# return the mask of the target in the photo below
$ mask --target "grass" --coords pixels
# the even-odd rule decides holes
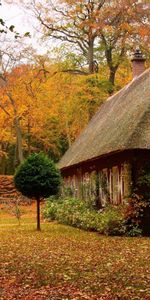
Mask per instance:
[[[16,218],[8,213],[5,208],[0,210],[0,300],[10,300],[14,299],[29,300],[76,299],[84,299],[127,300],[132,299],[136,300],[141,299],[146,300],[150,300],[150,238],[136,238],[108,237],[93,233],[84,231],[55,223],[45,223],[42,220],[42,232],[36,232],[35,215],[35,205],[26,207],[22,207],[23,213],[20,227]]]

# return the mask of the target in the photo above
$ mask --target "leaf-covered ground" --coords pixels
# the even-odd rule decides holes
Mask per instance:
[[[109,300],[150,299],[150,238],[135,238],[107,237],[94,233],[84,231],[54,223],[46,223],[42,222],[42,232],[35,232],[34,206],[30,207],[24,209],[24,213],[22,217],[21,226],[18,226],[17,221],[14,217],[7,214],[1,208],[0,213],[0,300],[20,299],[23,300],[36,300],[68,299],[77,300],[88,299],[92,300],[101,299]]]

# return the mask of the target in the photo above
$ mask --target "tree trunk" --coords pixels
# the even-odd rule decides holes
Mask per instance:
[[[14,169],[17,167],[19,162],[18,163],[18,159],[17,150],[18,152],[17,146],[17,142],[14,147],[14,154],[13,165]]]
[[[16,104],[11,94],[12,93],[7,93],[7,95],[9,98],[13,108],[14,114],[14,124],[16,132],[17,140],[18,157],[20,163],[22,163],[24,158],[23,159],[23,154],[22,139],[22,135],[20,123],[20,119],[18,115],[17,110]]]
[[[2,153],[0,157],[0,173],[3,175],[7,174],[6,173],[6,158],[3,152],[4,150],[4,152],[8,149],[5,149],[5,144],[1,142],[0,148],[2,149],[0,149]]]
[[[119,64],[113,65],[113,61],[112,52],[113,49],[110,47],[111,48],[107,48],[105,51],[105,55],[107,60],[107,64],[109,68],[109,79],[110,87],[108,92],[109,92],[111,95],[114,89],[115,81],[116,70],[117,71]]]
[[[6,173],[6,160],[5,156],[3,156],[0,158],[1,166],[0,172],[1,171],[0,173],[3,175],[7,174]]]
[[[37,200],[37,230],[40,231],[41,230],[40,225],[40,199],[39,198],[35,199]]]
[[[17,143],[18,155],[18,159],[20,163],[22,163],[24,159],[23,157],[23,153],[22,140],[22,134],[20,126],[20,124],[18,116],[15,116],[14,121],[16,131],[17,139]]]
[[[110,72],[109,75],[109,81],[113,87],[115,84],[115,78],[116,72],[118,68],[118,66],[114,66],[116,67],[109,67]]]
[[[113,93],[115,85],[115,78],[116,72],[118,68],[118,66],[113,67],[115,66],[109,66],[109,80],[110,86],[108,90],[108,91],[110,95]]]
[[[88,57],[89,72],[91,74],[95,73],[94,72],[94,51],[93,46],[94,48],[94,43],[93,39],[89,41]]]
[[[28,135],[27,139],[28,147],[28,155],[32,154],[31,153],[31,132],[30,119],[28,115]]]

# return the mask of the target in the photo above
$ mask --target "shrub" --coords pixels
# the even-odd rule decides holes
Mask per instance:
[[[54,197],[50,197],[47,202],[46,204],[46,208],[43,210],[43,214],[45,218],[49,221],[51,221],[56,220],[56,216],[57,208],[59,204],[60,200]]]
[[[133,236],[142,235],[140,234],[149,235],[150,233],[150,202],[147,198],[146,201],[143,197],[136,194],[133,194],[131,198],[128,201],[124,214],[125,223],[126,231],[127,235]]]
[[[86,230],[98,231],[99,233],[103,233],[109,235],[123,235],[124,231],[124,227],[122,213],[122,208],[110,206],[103,210],[98,211],[88,207],[86,203],[77,199],[69,198],[55,202],[50,199],[47,203],[44,212],[44,217],[50,220],[56,220],[61,223],[68,225],[74,226]]]
[[[128,226],[128,229],[126,226],[126,236],[135,237],[141,236],[142,235],[142,231],[139,227],[139,225],[135,225],[131,224],[133,225]]]
[[[89,206],[89,204],[80,200],[71,198],[61,199],[57,202],[52,199],[49,199],[46,205],[44,212],[44,216],[49,220],[56,220],[61,223],[73,226],[87,230],[97,231],[106,235],[116,235],[120,236],[124,235],[129,236],[134,236],[149,235],[150,231],[150,201],[146,201],[141,197],[135,194],[128,201],[127,205],[121,206],[116,206],[110,205],[105,208],[98,211]]]
[[[107,207],[102,214],[102,216],[103,232],[107,235],[116,235],[120,236],[125,234],[124,220],[123,215],[123,208],[122,206],[118,207],[120,206],[116,207],[111,205]]]
[[[30,198],[35,198],[37,202],[37,230],[40,230],[40,202],[41,198],[45,198],[58,193],[60,186],[60,181],[61,181],[59,172],[56,168],[53,162],[54,161],[49,160],[49,158],[42,153],[37,154],[33,152],[17,169],[14,178],[15,187],[25,196],[29,197]]]

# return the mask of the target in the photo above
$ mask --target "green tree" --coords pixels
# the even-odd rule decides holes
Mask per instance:
[[[49,158],[42,153],[32,153],[17,169],[14,178],[14,182],[16,187],[23,195],[28,197],[31,198],[35,198],[37,202],[37,230],[40,230],[40,202],[42,198],[47,198],[51,195],[56,195],[58,192],[60,187],[61,179],[59,171],[55,166],[53,162],[54,161],[49,160]]]

